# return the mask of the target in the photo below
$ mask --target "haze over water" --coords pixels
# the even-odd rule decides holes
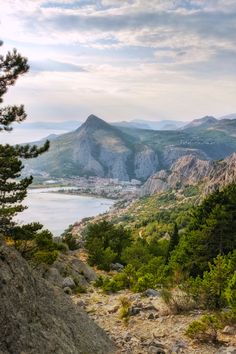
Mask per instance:
[[[52,191],[56,191],[58,188],[52,188],[48,189],[38,189],[28,191],[28,195],[23,204],[28,206],[28,209],[18,215],[16,219],[23,223],[40,222],[54,234],[54,236],[59,236],[69,225],[81,220],[82,218],[87,217],[95,216],[101,213],[108,211],[110,207],[114,204],[113,200],[83,196],[71,195],[59,193],[52,193]]]

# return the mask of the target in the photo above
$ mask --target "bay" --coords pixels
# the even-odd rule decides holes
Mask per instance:
[[[16,220],[21,223],[39,222],[52,232],[54,236],[59,236],[69,225],[81,220],[82,218],[95,216],[101,213],[108,211],[114,204],[114,200],[112,200],[87,196],[82,196],[66,194],[57,192],[60,188],[49,188],[45,189],[35,189],[29,190],[28,195],[23,204],[29,208],[17,215]],[[70,187],[66,188],[70,190]]]

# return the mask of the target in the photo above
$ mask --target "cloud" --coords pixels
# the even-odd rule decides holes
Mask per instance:
[[[19,102],[26,102],[34,115],[40,115],[40,104],[48,115],[54,114],[65,115],[66,109],[74,117],[80,112],[88,115],[91,109],[106,118],[114,111],[124,119],[142,117],[154,118],[157,114],[163,117],[186,118],[203,114],[222,114],[235,111],[236,43],[236,0],[47,0],[9,0],[1,5],[1,35],[5,45],[0,49],[9,48],[14,45],[30,58],[31,66],[34,75],[28,75],[15,89],[19,97]],[[29,93],[34,92],[33,98]]]
[[[47,72],[83,72],[87,71],[84,67],[70,63],[57,61],[56,60],[46,59],[48,60],[35,61],[31,61],[30,63],[31,71],[36,72],[42,72],[46,71]]]

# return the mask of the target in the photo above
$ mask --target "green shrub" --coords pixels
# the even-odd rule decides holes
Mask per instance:
[[[67,245],[70,251],[71,250],[77,250],[79,247],[78,243],[75,237],[69,232],[67,233],[63,236],[63,243],[64,241]]]
[[[42,264],[52,265],[55,261],[57,258],[59,253],[57,250],[49,251],[44,250],[40,250],[36,252],[35,252],[32,261],[37,265],[44,263]]]
[[[86,230],[85,235],[86,242],[85,245],[88,252],[88,260],[90,265],[97,265],[100,269],[109,270],[111,262],[121,262],[121,255],[123,251],[126,247],[130,245],[131,239],[131,235],[130,231],[125,229],[121,226],[115,226],[111,223],[106,221],[102,221],[97,223],[89,224]]]
[[[128,322],[130,316],[130,312],[131,302],[128,297],[124,296],[120,298],[120,301],[121,307],[119,311],[119,315],[121,319],[122,318],[125,322]]]
[[[204,308],[211,309],[219,309],[226,305],[228,300],[230,304],[230,300],[233,306],[235,295],[235,288],[234,277],[231,279],[230,275],[234,272],[235,267],[234,260],[235,255],[233,254],[228,256],[224,256],[218,255],[211,265],[209,262],[209,271],[203,273],[203,277],[191,278],[186,282],[185,286],[185,290],[189,293],[199,306]],[[232,283],[230,283],[230,278]]]
[[[79,284],[77,284],[73,291],[75,294],[86,293],[87,292],[86,287],[83,286]]]
[[[203,315],[200,320],[196,321],[194,321],[189,325],[187,330],[186,331],[186,335],[193,339],[204,342],[217,342],[217,330],[221,328],[222,328],[222,324],[218,317],[219,316],[211,315]]]
[[[138,279],[137,280],[132,287],[132,290],[135,292],[142,292],[150,288],[156,287],[155,286],[155,279],[153,275],[151,274],[146,274],[142,276],[138,276],[138,273],[137,275]]]
[[[231,308],[233,313],[234,313],[236,317],[236,271],[235,271],[232,277],[233,278],[229,278],[227,286],[225,290],[225,291],[224,295],[227,301],[227,302]]]

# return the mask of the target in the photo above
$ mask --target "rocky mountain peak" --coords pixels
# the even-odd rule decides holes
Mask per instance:
[[[198,127],[204,125],[211,125],[217,123],[218,121],[215,117],[211,116],[204,116],[204,117],[197,119],[195,119],[191,122],[185,126],[184,127],[183,129],[190,128]]]
[[[111,127],[110,125],[100,118],[92,114],[90,115],[89,115],[85,122],[81,127],[89,129],[94,129],[92,130],[99,129],[110,129]]]

